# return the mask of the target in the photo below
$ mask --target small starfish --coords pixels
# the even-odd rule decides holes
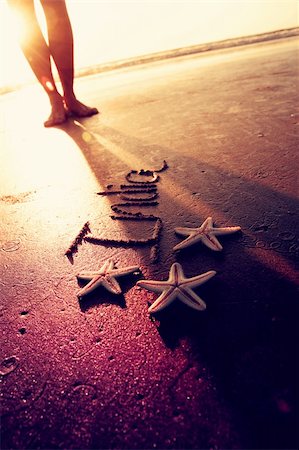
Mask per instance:
[[[115,278],[121,276],[129,274],[139,270],[139,266],[132,266],[125,268],[119,269],[115,269],[114,263],[112,259],[108,259],[102,266],[98,271],[84,271],[77,274],[77,279],[87,280],[90,282],[77,292],[77,296],[80,298],[91,292],[96,288],[101,285],[109,291],[114,294],[119,294],[122,292],[118,282]]]
[[[214,276],[217,272],[211,271],[189,278],[185,277],[182,267],[179,263],[173,263],[169,272],[169,277],[167,281],[143,280],[138,281],[137,285],[153,292],[162,293],[150,307],[148,311],[151,313],[155,313],[165,308],[177,298],[190,307],[201,311],[206,309],[206,304],[192,289],[204,283]]]
[[[225,227],[217,228],[213,227],[213,222],[211,217],[208,217],[202,224],[199,228],[191,228],[179,227],[174,229],[176,233],[184,236],[188,236],[187,238],[175,246],[172,250],[180,250],[192,245],[200,241],[204,244],[211,249],[215,251],[220,251],[224,248],[222,246],[216,237],[217,235],[221,235],[230,234],[241,230],[240,226],[229,227]]]

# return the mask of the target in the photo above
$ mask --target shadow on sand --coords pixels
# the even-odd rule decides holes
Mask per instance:
[[[182,157],[173,150],[160,146],[147,146],[136,139],[104,126],[97,125],[96,136],[92,129],[87,129],[82,122],[68,124],[64,129],[81,149],[95,175],[109,182],[135,168],[134,162],[140,160],[144,167],[158,165],[165,159],[171,168],[162,176],[159,203],[159,212],[164,224],[161,246],[161,261],[149,270],[152,278],[167,279],[170,264],[176,260],[183,265],[187,277],[213,269],[218,274],[210,281],[198,289],[198,294],[206,301],[207,309],[204,313],[198,313],[177,302],[156,316],[156,326],[166,346],[174,350],[184,338],[190,343],[190,365],[199,368],[206,364],[209,368],[224,399],[228,403],[252,448],[295,448],[295,399],[296,285],[295,261],[298,256],[298,240],[296,234],[298,203],[296,199],[260,183],[256,176],[248,177],[221,169],[213,164],[201,161],[200,157]],[[228,223],[222,225],[241,225],[242,234],[219,238],[225,248],[221,254],[215,253],[199,244],[178,253],[173,253],[172,248],[180,239],[173,234],[173,226],[199,226],[206,217],[206,205],[227,218]],[[180,197],[167,190],[165,179],[181,186],[190,194],[184,197],[184,204]],[[122,159],[104,145],[113,142],[114,148],[123,149]],[[201,213],[194,213],[194,204],[203,209]]]

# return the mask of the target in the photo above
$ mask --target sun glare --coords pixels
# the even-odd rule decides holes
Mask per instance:
[[[53,83],[48,80],[46,79],[48,78],[43,77],[42,80],[42,82],[45,87],[47,91],[53,92],[55,88],[54,89]]]
[[[12,35],[14,35],[18,42],[24,39],[26,35],[26,28],[25,24],[24,19],[20,11],[19,11],[15,8],[14,7],[8,15],[9,27],[9,29]]]
[[[294,0],[267,0],[255,1],[243,0],[191,1],[169,2],[164,0],[135,2],[127,0],[86,2],[82,0],[67,0],[67,5],[73,29],[75,42],[75,70],[113,61],[176,48],[243,36],[256,34],[298,26],[298,2]],[[23,83],[35,80],[30,68],[20,50],[18,41],[24,38],[24,22],[18,12],[11,13],[5,1],[0,2],[0,56],[1,60],[0,87]],[[45,32],[45,20],[40,1],[35,1],[37,16],[43,32]]]
[[[2,87],[19,84],[34,79],[34,77],[20,49],[19,42],[24,37],[25,31],[24,21],[22,19],[20,15],[17,11],[12,12],[8,8],[6,4],[0,3],[0,53],[1,62],[0,79],[0,93]]]

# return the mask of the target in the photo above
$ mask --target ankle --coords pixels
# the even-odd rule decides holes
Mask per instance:
[[[52,106],[54,105],[63,104],[63,98],[59,93],[58,91],[54,92],[50,93],[52,94],[48,94],[49,100]]]
[[[66,103],[75,101],[76,99],[76,98],[75,94],[73,90],[72,90],[65,92],[64,90],[63,98]]]

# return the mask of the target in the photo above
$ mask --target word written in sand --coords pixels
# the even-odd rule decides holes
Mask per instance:
[[[78,250],[78,245],[81,245],[83,240],[83,239],[88,232],[90,232],[90,226],[89,222],[86,222],[81,229],[66,251],[65,254],[66,256],[71,257],[74,252],[75,254]]]
[[[150,259],[153,262],[157,261],[159,254],[159,244],[160,234],[162,227],[162,221],[160,217],[152,214],[145,214],[140,211],[132,213],[129,208],[143,207],[153,207],[158,205],[158,187],[159,177],[158,173],[164,171],[169,167],[164,160],[161,169],[151,170],[146,170],[142,169],[138,171],[132,169],[126,176],[126,184],[122,184],[115,190],[113,185],[108,185],[105,191],[98,192],[97,194],[103,196],[118,196],[120,201],[111,205],[113,213],[110,217],[114,220],[139,221],[149,221],[154,222],[152,234],[146,238],[136,239],[124,238],[116,239],[103,237],[92,234],[88,223],[86,223],[66,252],[67,256],[71,257],[73,253],[78,252],[78,245],[84,241],[96,244],[119,246],[151,246]]]

